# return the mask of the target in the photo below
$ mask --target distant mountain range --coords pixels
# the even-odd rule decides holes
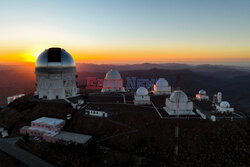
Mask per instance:
[[[206,89],[211,98],[213,94],[219,91],[223,92],[223,99],[228,100],[233,106],[242,111],[250,113],[250,100],[249,102],[250,94],[250,71],[248,68],[244,68],[232,66],[212,65],[197,65],[195,66],[183,64],[156,64],[144,63],[146,64],[122,65],[107,65],[85,64],[77,64],[77,69],[78,77],[77,81],[81,86],[86,81],[86,77],[91,77],[104,78],[106,72],[112,69],[116,69],[121,72],[123,78],[129,77],[144,78],[158,78],[162,77],[166,78],[171,86],[176,87],[177,85],[177,76],[181,76],[181,88],[187,93],[193,96],[201,89]],[[20,93],[29,93],[35,91],[35,83],[34,66],[24,66],[20,65],[12,66],[0,66],[0,104],[6,104],[6,98],[8,96]]]
[[[80,72],[84,71],[87,72],[106,72],[111,69],[115,69],[119,71],[125,71],[142,70],[146,70],[155,68],[160,69],[178,70],[183,69],[187,69],[192,71],[207,72],[219,72],[217,71],[223,72],[232,71],[236,72],[239,71],[246,72],[250,72],[250,66],[248,67],[233,66],[217,65],[204,64],[202,65],[191,65],[175,63],[151,64],[153,63],[135,64],[120,65],[104,64],[99,64],[101,65],[93,64],[81,63],[77,63],[77,70]]]
[[[102,78],[106,75],[104,74],[111,69],[119,70],[123,78],[130,77],[143,78],[147,79],[158,78],[162,77],[166,78],[171,86],[177,87],[177,76],[181,76],[181,88],[187,93],[193,96],[201,89],[206,89],[210,97],[211,97],[220,90],[223,94],[223,99],[228,101],[235,107],[240,110],[245,112],[250,113],[250,100],[249,102],[250,94],[250,69],[246,68],[233,66],[213,65],[198,65],[194,66],[183,64],[156,64],[144,63],[146,64],[122,65],[107,65],[85,64],[77,64],[79,79],[79,83],[86,81],[85,77],[93,77]]]

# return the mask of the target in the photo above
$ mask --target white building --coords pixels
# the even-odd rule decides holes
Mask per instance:
[[[20,133],[24,135],[27,134],[29,134],[29,136],[35,136],[43,139],[44,140],[48,142],[55,143],[61,141],[66,144],[71,143],[75,143],[84,144],[88,142],[92,137],[87,135],[82,134],[74,133],[63,131],[61,131],[65,124],[65,120],[54,118],[45,117],[41,117],[41,118],[35,120],[31,122],[31,126],[25,126],[20,129]]]
[[[215,106],[219,105],[222,101],[222,93],[220,92],[216,93],[218,94],[214,94],[213,99],[212,105]]]
[[[36,77],[36,92],[39,98],[52,100],[53,99],[62,99],[72,97],[76,95],[78,90],[76,86],[76,70],[75,63],[71,55],[63,49],[59,48],[49,48],[40,54],[36,62],[36,67],[35,71]]]
[[[229,102],[225,101],[223,101],[219,104],[221,105],[216,105],[216,110],[221,113],[233,113],[234,112],[234,108],[231,108]]]
[[[104,112],[105,111],[100,111],[88,109],[84,110],[86,111],[85,114],[88,115],[100,117],[108,117],[108,113]]]
[[[197,95],[196,93],[196,99],[200,101],[208,101],[209,100],[209,96],[207,94],[206,96],[206,91],[202,89],[202,91],[201,89]]]
[[[210,118],[212,122],[216,122],[216,116],[212,115],[211,116]]]
[[[8,130],[0,127],[0,137],[4,138],[7,137],[8,137]]]
[[[8,97],[7,98],[7,104],[9,104],[15,100],[24,96],[26,95],[24,94],[18,94],[20,95],[16,95]]]
[[[219,92],[217,94],[217,102],[220,103],[222,102],[222,94],[223,93]]]
[[[170,87],[166,79],[162,78],[160,78],[156,83],[155,85],[154,83],[154,89],[153,93],[156,95],[170,95],[171,93],[171,85]]]
[[[150,103],[150,96],[148,94],[148,90],[146,88],[142,87],[141,87],[139,88],[138,88],[135,95],[134,96],[134,104],[139,105],[151,104]]]
[[[1,132],[2,139],[3,138],[5,138],[9,136],[8,131],[9,130],[5,130]]]
[[[108,72],[107,72],[106,76],[105,76],[103,84],[103,88],[102,88],[101,92],[125,92],[125,90],[123,86],[123,78],[122,80],[120,73],[116,70],[112,70],[112,69]]]
[[[170,115],[195,115],[195,113],[193,111],[193,103],[189,100],[187,96],[184,92],[180,90],[175,90],[171,95],[169,99],[167,97],[166,102],[166,107],[163,107],[164,110]]]

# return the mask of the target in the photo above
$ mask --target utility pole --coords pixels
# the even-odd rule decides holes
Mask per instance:
[[[176,116],[175,131],[175,141],[176,139],[175,144],[175,149],[176,161],[178,156],[179,150],[179,107],[180,97],[180,93],[177,93],[177,105]],[[177,78],[177,90],[180,90],[180,75],[178,75]]]

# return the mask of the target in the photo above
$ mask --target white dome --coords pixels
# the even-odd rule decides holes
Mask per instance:
[[[36,67],[43,67],[47,68],[49,64],[51,68],[52,66],[59,67],[75,67],[75,63],[71,55],[63,49],[59,48],[49,48],[42,52],[38,57],[36,61]]]
[[[199,91],[200,96],[201,95],[206,95],[206,91],[202,89]]]
[[[117,70],[112,70],[112,69],[108,72],[107,73],[105,77],[105,79],[121,79],[121,75],[120,74]]]
[[[179,101],[179,102],[183,103],[184,102],[188,102],[188,98],[186,94],[181,90],[177,90],[173,92],[170,97],[170,101],[175,102],[177,102],[179,98]]]
[[[223,108],[230,108],[230,106],[229,102],[225,101],[223,101],[220,103],[220,107]]]
[[[148,95],[148,90],[146,88],[142,87],[141,87],[137,89],[136,94],[136,95],[140,96],[144,96]]]
[[[210,117],[213,122],[217,121],[216,120],[216,116],[212,115],[210,116],[212,117]]]
[[[168,85],[168,83],[166,79],[162,78],[161,78],[156,82],[156,86],[159,87],[167,87]]]

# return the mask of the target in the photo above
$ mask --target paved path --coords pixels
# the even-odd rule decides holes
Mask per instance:
[[[134,129],[134,128],[126,124],[113,120],[112,120],[108,118],[105,119],[111,122],[119,125],[122,126],[132,129]]]
[[[158,110],[155,106],[153,102],[151,100],[151,103],[154,108],[162,120],[162,118],[163,118],[159,111]]]
[[[194,108],[199,110],[199,111],[205,115],[206,115],[207,118],[210,118],[211,116],[211,111],[206,110],[201,108],[195,104],[193,104]]]
[[[6,153],[20,161],[28,166],[33,167],[53,167],[52,165],[44,161],[32,154],[20,148],[15,144],[20,138],[21,137],[18,137],[14,138],[0,139],[0,150]]]

